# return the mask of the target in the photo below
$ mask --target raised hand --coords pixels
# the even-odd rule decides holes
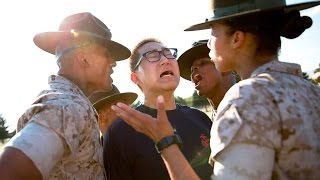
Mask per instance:
[[[169,121],[168,120],[167,115],[165,109],[164,99],[161,95],[157,97],[157,118],[154,118],[147,114],[142,113],[134,109],[127,105],[120,102],[115,105],[111,106],[112,110],[116,112],[116,114],[137,131],[142,133],[146,135],[152,139],[155,143],[159,142],[162,138],[168,136],[173,135],[174,132],[172,127]]]

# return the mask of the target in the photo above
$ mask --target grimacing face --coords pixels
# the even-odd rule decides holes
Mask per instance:
[[[143,92],[157,92],[165,90],[174,91],[178,85],[180,81],[180,74],[178,64],[176,59],[167,59],[162,53],[160,59],[161,60],[154,62],[150,62],[145,59],[142,59],[141,63],[134,74],[137,79],[136,83],[140,86]],[[158,51],[162,51],[166,47],[162,44],[158,42],[149,42],[144,45],[138,50],[140,54],[150,51],[154,50]]]

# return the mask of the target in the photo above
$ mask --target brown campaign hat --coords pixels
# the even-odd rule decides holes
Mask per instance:
[[[130,105],[137,99],[138,95],[136,93],[130,92],[126,92],[122,93],[117,93],[106,97],[101,99],[94,103],[93,104],[94,108],[97,110],[101,108],[102,107],[110,106],[110,107],[118,102],[121,102],[125,104]]]
[[[89,99],[90,101],[97,110],[101,107],[104,106],[110,106],[117,103],[118,102],[122,102],[129,105],[133,103],[137,98],[138,96],[137,94],[132,92],[120,93],[120,92],[117,87],[113,84],[112,87],[114,88],[110,91],[106,92],[97,92],[89,96]]]
[[[178,63],[180,71],[180,76],[185,79],[191,81],[190,74],[191,76],[191,67],[193,63],[196,59],[208,57],[209,59],[209,51],[210,51],[207,45],[208,40],[200,40],[198,41],[193,43],[193,47],[184,52],[178,59]]]
[[[302,10],[310,8],[319,5],[320,1],[312,1],[295,4],[290,5],[286,5],[286,1],[284,0],[227,0],[211,0],[210,5],[211,5],[211,9],[213,16],[207,18],[204,22],[190,26],[184,31],[191,31],[207,29],[211,28],[212,23],[241,16],[247,15],[251,15],[257,13],[272,11],[279,10],[283,10],[287,12],[294,10]]]
[[[34,43],[40,48],[48,53],[55,54],[56,47],[60,40],[73,39],[84,36],[96,39],[104,43],[103,44],[108,50],[113,58],[117,61],[126,59],[130,57],[131,53],[129,49],[121,44],[111,40],[112,35],[108,27],[100,20],[92,14],[88,12],[84,12],[82,13],[74,14],[67,17],[62,21],[59,27],[58,31],[48,32],[43,32],[35,35],[34,39]]]
[[[102,99],[103,98],[107,97],[114,94],[120,93],[120,92],[117,87],[113,84],[112,85],[112,89],[111,91],[103,92],[96,92],[92,94],[88,97],[91,103],[93,104]]]

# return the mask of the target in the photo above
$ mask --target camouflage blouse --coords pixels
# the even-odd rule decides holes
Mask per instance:
[[[45,179],[104,179],[105,176],[103,164],[102,147],[99,140],[99,128],[97,122],[97,115],[90,102],[79,88],[68,80],[60,76],[53,75],[49,77],[49,89],[41,92],[29,109],[19,118],[17,130],[18,132],[29,122],[35,122],[51,130],[60,136],[64,144],[64,151],[63,156]],[[43,163],[47,162],[44,158]]]
[[[242,81],[235,85],[228,91],[220,104],[212,126],[210,143],[212,152],[209,163],[213,164],[217,154],[225,149],[225,147],[231,144],[252,144],[269,148],[275,152],[272,179],[320,179],[320,87],[317,86],[304,79],[299,65],[295,64],[281,62],[274,60],[258,68],[252,73],[250,78]]]

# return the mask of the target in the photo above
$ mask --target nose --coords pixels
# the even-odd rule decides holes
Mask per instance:
[[[198,66],[192,66],[191,69],[191,75],[190,73],[191,80],[198,69]]]
[[[111,64],[110,62],[110,67],[112,68],[116,67],[117,64],[114,60]]]
[[[194,73],[197,69],[198,71],[198,66],[194,66],[194,64],[191,68],[191,73]]]
[[[116,62],[114,60],[114,62],[109,64],[110,72],[111,75],[114,71],[113,70],[114,67],[116,67]]]
[[[160,60],[159,60],[161,65],[170,64],[170,62],[171,64],[170,59],[166,58],[162,53],[160,56]]]
[[[116,61],[115,60],[111,55],[107,54],[106,57],[106,59],[110,65],[111,66],[116,66],[113,64],[116,64]]]
[[[211,39],[213,38],[210,37],[207,43],[207,46],[210,50],[211,48]]]

